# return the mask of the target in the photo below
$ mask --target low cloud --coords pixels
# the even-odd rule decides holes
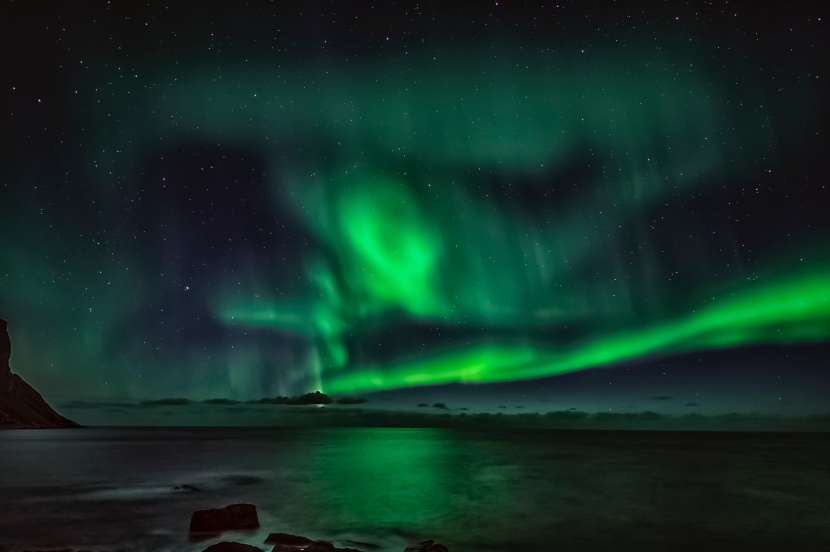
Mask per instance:
[[[133,409],[138,408],[142,405],[128,402],[92,402],[77,400],[73,400],[60,406],[64,409],[119,409],[117,410],[125,409]]]
[[[348,405],[362,404],[367,402],[367,399],[363,398],[353,397],[343,397],[335,400],[335,404]]]
[[[418,412],[409,412],[341,407],[335,404],[307,404],[294,407],[280,407],[286,402],[254,401],[245,403],[221,399],[195,401],[179,398],[168,398],[134,404],[106,402],[99,403],[75,401],[62,405],[62,409],[71,410],[72,418],[84,425],[126,425],[233,426],[365,427],[517,428],[568,429],[699,431],[830,431],[830,414],[798,418],[748,413],[734,413],[707,416],[691,412],[684,415],[669,415],[647,410],[640,412],[588,412],[571,408],[567,410],[536,413],[502,411],[491,413],[453,412],[443,403],[434,403],[431,408]]]
[[[139,404],[142,406],[183,406],[188,405],[192,402],[188,399],[184,398],[162,398],[164,399],[148,400],[143,401]]]

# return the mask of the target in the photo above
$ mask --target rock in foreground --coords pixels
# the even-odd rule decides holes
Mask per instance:
[[[79,427],[76,423],[57,414],[45,401],[42,396],[19,376],[11,372],[9,361],[11,356],[11,343],[7,330],[7,324],[5,320],[0,319],[0,428],[5,429],[64,428]]]
[[[224,508],[195,511],[192,516],[189,529],[191,536],[210,535],[232,530],[257,529],[259,524],[256,508],[253,504],[233,504]]]
[[[234,542],[221,542],[211,545],[202,552],[263,552],[263,550],[257,547],[245,544]]]
[[[233,504],[224,508],[204,510],[194,512],[191,519],[190,530],[191,540],[195,536],[199,538],[230,530],[254,529],[260,527],[255,506],[251,504]],[[307,537],[283,533],[270,533],[264,543],[274,545],[271,552],[362,552],[353,548],[338,548],[332,542],[321,540],[313,540]],[[225,541],[207,547],[203,552],[263,552],[260,548],[245,544]],[[431,540],[427,540],[406,548],[405,552],[449,552],[446,547]],[[349,544],[365,544],[367,548],[378,548],[377,545],[349,541]]]

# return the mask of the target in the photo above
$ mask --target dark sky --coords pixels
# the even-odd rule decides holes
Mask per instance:
[[[356,3],[352,2],[6,2],[0,17],[3,69],[0,84],[0,315],[9,321],[14,348],[12,366],[51,399],[254,398],[312,391],[357,394],[378,393],[403,405],[432,398],[485,409],[508,403],[543,410],[559,409],[808,415],[826,413],[830,398],[830,171],[828,167],[828,16],[818,2],[689,3],[479,2]]]

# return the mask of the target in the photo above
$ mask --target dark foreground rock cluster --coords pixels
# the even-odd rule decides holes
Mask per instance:
[[[224,508],[203,510],[197,511],[192,514],[189,531],[192,538],[208,537],[213,535],[217,535],[225,531],[255,529],[260,526],[255,506],[250,504],[233,504]]]
[[[255,529],[260,526],[255,505],[249,504],[233,504],[223,508],[201,510],[193,513],[190,524],[190,540],[198,540],[217,536],[226,531]],[[316,541],[306,537],[284,533],[271,533],[265,540],[265,545],[272,545],[271,552],[365,552],[357,548],[339,548],[330,542],[320,540]],[[210,545],[203,552],[265,552],[262,548],[238,542],[223,541]],[[446,547],[431,540],[427,540],[405,548],[405,552],[449,552]],[[365,549],[378,547],[370,543],[353,543],[357,545],[364,545]]]
[[[0,319],[0,429],[68,428],[79,425],[56,413],[46,402],[38,392],[22,379],[19,375],[12,373],[10,366],[11,348],[11,343],[7,329],[7,321]]]

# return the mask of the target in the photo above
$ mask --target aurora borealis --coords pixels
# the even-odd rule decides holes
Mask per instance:
[[[244,399],[321,390],[329,393],[416,392],[425,385],[468,384],[488,397],[503,384],[535,397],[551,391],[560,408],[573,406],[557,382],[582,371],[638,372],[617,396],[597,402],[595,408],[640,407],[654,394],[684,396],[682,404],[707,404],[714,411],[776,412],[782,396],[794,413],[826,413],[830,332],[830,172],[827,167],[827,19],[817,8],[753,5],[694,7],[501,3],[462,8],[432,2],[359,9],[321,3],[311,7],[129,6],[13,6],[2,20],[5,51],[15,51],[2,85],[4,149],[0,156],[0,316],[9,320],[15,347],[13,365],[47,396],[70,398],[227,397]],[[736,355],[754,359],[766,358],[755,379],[729,367]],[[677,377],[664,389],[655,387],[655,363]],[[606,396],[591,380],[574,397]],[[694,355],[705,355],[710,368],[701,370]]]

